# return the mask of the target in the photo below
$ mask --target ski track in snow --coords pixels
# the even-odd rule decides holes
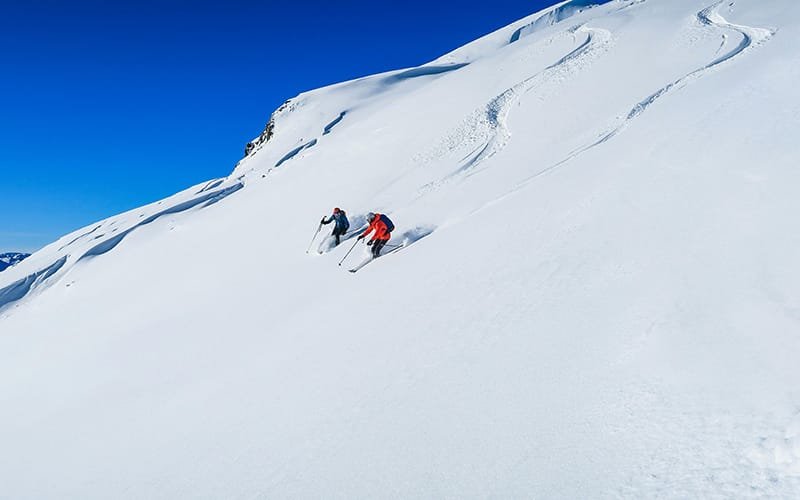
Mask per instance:
[[[510,112],[524,94],[545,83],[556,81],[560,81],[568,75],[583,69],[588,62],[597,57],[611,46],[612,35],[608,30],[588,27],[584,24],[572,28],[566,32],[559,33],[556,37],[568,34],[573,37],[578,33],[586,35],[586,39],[577,47],[557,61],[535,74],[521,81],[490,100],[487,104],[464,119],[460,125],[435,147],[433,152],[418,158],[420,162],[424,164],[455,151],[466,142],[479,145],[461,161],[461,165],[453,172],[438,180],[428,183],[419,190],[418,197],[438,188],[443,184],[461,175],[471,175],[477,172],[476,167],[501,151],[509,144],[512,135],[508,125],[508,119]],[[551,42],[553,38],[544,42]]]
[[[611,39],[611,35],[609,31],[581,26],[573,31],[586,33],[586,40],[575,49],[555,63],[549,66],[539,73],[515,85],[496,97],[487,104],[485,112],[491,131],[490,137],[482,146],[479,152],[466,161],[452,176],[475,169],[478,165],[503,150],[511,140],[511,132],[508,125],[508,118],[511,110],[518,102],[523,94],[531,90],[536,84],[553,76],[554,71],[569,71],[575,68],[566,66],[571,63],[578,64],[582,57],[589,55],[592,50],[597,50],[607,45]]]
[[[509,113],[524,94],[547,82],[557,81],[584,68],[589,61],[609,48],[613,37],[608,30],[589,27],[583,23],[555,36],[586,34],[585,40],[559,60],[502,92],[469,116],[434,149],[421,163],[426,163],[451,153],[466,144],[477,144],[467,156],[462,159],[458,168],[441,179],[427,184],[418,191],[419,197],[455,178],[473,175],[479,171],[478,166],[503,150],[509,143],[512,135],[508,123]],[[723,33],[720,47],[711,62],[665,85],[634,105],[618,123],[600,134],[597,139],[572,151],[564,158],[524,180],[504,195],[477,209],[473,213],[504,199],[545,173],[552,171],[599,145],[606,143],[621,133],[656,102],[675,89],[679,89],[766,42],[775,34],[774,30],[729,23],[718,11],[725,2],[721,0],[695,14],[696,20],[703,26],[737,33],[742,37],[737,46],[723,55],[719,55],[731,37]],[[81,255],[75,262],[108,252],[119,244],[128,234],[164,215],[178,213],[202,204],[206,208],[243,187],[241,183],[213,192],[207,192],[222,184],[225,179],[214,179],[205,184],[196,194],[205,194],[156,213],[118,234],[95,245]],[[0,309],[24,297],[64,267],[68,256],[64,256],[52,264],[0,289]],[[448,67],[420,70],[416,68],[392,77],[400,80],[451,71],[464,65],[453,65]],[[275,168],[315,145],[319,140],[313,139],[290,151],[275,164]],[[63,250],[100,229],[101,224],[59,248]],[[329,133],[346,115],[346,110],[324,128],[323,135]],[[100,234],[95,240],[104,238],[106,234]],[[627,6],[640,4],[641,0]]]
[[[679,89],[715,70],[722,65],[746,54],[755,48],[765,43],[775,34],[775,30],[730,23],[718,12],[719,7],[726,2],[721,0],[695,14],[695,19],[703,26],[714,29],[730,30],[740,34],[742,39],[736,47],[725,54],[717,57],[709,63],[665,85],[634,105],[621,121],[611,128],[601,133],[597,139],[586,145],[575,149],[562,159],[525,179],[507,193],[472,211],[473,214],[504,199],[520,190],[539,177],[571,161],[586,152],[609,141],[623,132],[639,117],[660,99],[675,89]],[[727,34],[723,33],[723,46],[728,39]]]
[[[721,0],[695,14],[696,20],[703,26],[714,29],[730,30],[740,34],[742,38],[739,44],[733,49],[725,54],[717,57],[709,63],[665,85],[634,105],[620,122],[611,128],[601,133],[597,139],[572,151],[564,158],[540,171],[524,180],[509,192],[472,213],[479,211],[483,208],[503,199],[524,187],[538,177],[556,169],[588,151],[607,142],[623,132],[639,117],[660,99],[672,91],[681,88],[715,70],[724,64],[744,55],[753,49],[765,43],[775,34],[775,30],[764,28],[759,28],[729,23],[718,11],[719,7],[726,1]],[[723,33],[724,38],[723,45],[729,38]]]

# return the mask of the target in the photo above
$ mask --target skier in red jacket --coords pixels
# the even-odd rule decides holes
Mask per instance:
[[[382,248],[391,239],[391,231],[395,228],[392,222],[385,214],[378,214],[370,212],[367,216],[369,225],[366,229],[357,239],[362,240],[369,234],[374,231],[372,238],[366,244],[371,245],[373,258],[378,257]]]

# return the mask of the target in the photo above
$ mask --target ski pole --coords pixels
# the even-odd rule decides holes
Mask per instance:
[[[322,223],[320,223],[312,238],[311,242],[310,242],[308,247],[305,253],[308,254],[313,243],[317,235],[320,231],[322,227]]]
[[[338,264],[340,267],[344,261],[349,255],[358,243],[361,240],[357,239],[356,240],[353,245],[348,251]]]

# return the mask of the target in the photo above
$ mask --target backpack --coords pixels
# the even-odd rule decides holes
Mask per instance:
[[[392,232],[395,228],[394,224],[393,223],[386,215],[382,214],[380,216],[383,223],[387,226],[387,230],[388,232]]]
[[[344,210],[340,210],[339,217],[335,217],[336,219],[337,225],[344,233],[349,229],[350,225]]]

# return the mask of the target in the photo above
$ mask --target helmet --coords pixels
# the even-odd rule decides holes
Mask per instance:
[[[375,214],[371,212],[370,211],[367,215],[367,219],[370,223],[374,220],[375,216]]]
[[[340,208],[337,207],[333,209],[333,213],[336,214],[334,213],[339,213],[341,211]]]

